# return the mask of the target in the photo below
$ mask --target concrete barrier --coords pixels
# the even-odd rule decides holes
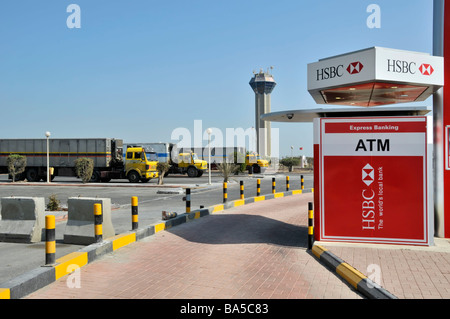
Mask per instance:
[[[45,202],[44,198],[36,197],[6,197],[1,199],[1,209],[0,232],[0,241],[7,242],[27,243],[40,242],[43,238],[43,232],[45,224]]]
[[[64,235],[64,243],[73,244],[88,245],[96,242],[95,238],[94,217],[94,204],[101,204],[102,208],[103,222],[102,226],[103,230],[103,238],[113,237],[115,234],[111,219],[111,202],[110,198],[86,198],[72,197],[68,199],[68,217]]]

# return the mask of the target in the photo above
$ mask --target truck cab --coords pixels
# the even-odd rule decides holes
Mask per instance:
[[[247,165],[246,169],[250,171],[251,167],[253,172],[254,173],[264,173],[268,166],[269,166],[269,162],[266,160],[261,159],[261,158],[259,154],[247,154],[246,157],[246,165]]]
[[[146,151],[141,147],[130,147],[126,149],[125,162],[125,173],[127,177],[130,182],[135,183],[140,181],[144,182],[148,182],[152,178],[157,178],[158,176],[157,168],[156,167],[158,162],[156,161],[147,159]]]
[[[178,156],[178,167],[184,175],[185,172],[190,177],[198,177],[202,176],[205,170],[207,170],[207,162],[199,159],[197,154],[195,153],[179,153]]]

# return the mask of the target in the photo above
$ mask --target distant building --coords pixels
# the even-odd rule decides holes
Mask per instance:
[[[271,94],[276,84],[276,83],[272,75],[267,72],[259,71],[261,72],[255,74],[249,83],[255,93],[255,124],[257,143],[256,142],[257,152],[262,156],[271,156],[271,122],[261,120],[261,115],[271,112]]]

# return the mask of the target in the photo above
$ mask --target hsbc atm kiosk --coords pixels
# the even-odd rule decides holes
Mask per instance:
[[[366,49],[320,60],[308,65],[308,90],[317,104],[351,106],[347,110],[309,111],[294,110],[267,114],[261,118],[271,121],[296,122],[314,121],[314,226],[315,240],[418,245],[433,245],[435,223],[433,201],[432,146],[426,142],[428,133],[426,112],[414,112],[414,108],[390,106],[385,105],[409,102],[425,101],[443,86],[443,59],[429,54],[377,47]]]
[[[377,47],[367,49],[326,59],[308,65],[308,90],[318,104],[346,105],[362,107],[370,112],[364,117],[315,118],[314,123],[315,193],[315,240],[422,245],[432,245],[434,236],[434,220],[432,170],[432,151],[427,143],[427,116],[375,116],[376,112],[369,113],[382,105],[411,102],[424,101],[443,86],[443,59],[428,54]]]

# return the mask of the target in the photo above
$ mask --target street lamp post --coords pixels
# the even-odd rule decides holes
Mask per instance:
[[[211,141],[211,137],[212,129],[210,128],[207,129],[208,137],[208,185],[211,185],[211,147],[210,145]]]
[[[47,183],[50,183],[50,179],[49,164],[49,142],[50,132],[47,131],[45,134],[45,135],[47,139]]]

